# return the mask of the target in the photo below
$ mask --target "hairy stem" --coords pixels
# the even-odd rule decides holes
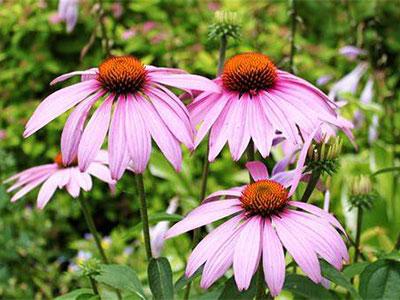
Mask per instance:
[[[136,174],[135,177],[136,177],[136,181],[139,197],[140,207],[140,211],[143,228],[144,241],[145,245],[147,259],[150,260],[152,257],[151,245],[150,236],[149,222],[148,219],[147,204],[145,195],[145,191],[143,179],[143,175],[141,174]]]
[[[90,283],[93,291],[95,295],[99,295],[99,293],[96,282],[93,278],[92,276],[88,276],[89,278]]]
[[[321,171],[316,169],[312,171],[311,177],[308,183],[301,200],[303,202],[308,202],[308,201],[318,182],[321,174]]]
[[[96,228],[92,217],[89,211],[89,210],[86,199],[83,195],[78,198],[78,199],[87,224],[90,231],[94,239],[99,252],[102,259],[103,263],[108,264],[109,262],[106,255],[104,250],[101,244],[101,241],[100,236]]]

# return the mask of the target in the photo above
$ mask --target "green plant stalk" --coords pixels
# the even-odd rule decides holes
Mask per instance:
[[[99,295],[99,293],[96,282],[92,277],[93,276],[88,276],[89,278],[90,283],[93,291],[95,295]]]
[[[354,263],[357,263],[358,259],[360,255],[360,243],[361,233],[363,214],[363,209],[360,207],[358,208],[357,217],[356,235],[355,240],[355,248]]]
[[[399,232],[395,246],[396,251],[397,250],[400,250],[400,234]]]
[[[104,250],[101,244],[101,241],[100,236],[96,228],[92,217],[89,211],[89,210],[85,196],[81,195],[78,199],[87,224],[90,231],[93,237],[94,237],[95,243],[97,247],[103,262],[103,263],[108,264],[109,262]]]
[[[105,26],[103,19],[104,20],[105,13],[104,11],[103,0],[99,0],[98,2],[99,6],[99,21],[101,32],[102,38],[104,42],[104,49],[107,56],[107,57],[110,56],[111,52],[109,40],[106,27]]]
[[[203,164],[203,168],[201,182],[201,188],[199,200],[201,202],[205,198],[207,186],[209,170],[209,165],[210,163],[208,159],[209,153],[209,142],[207,142],[207,146]],[[226,51],[227,45],[227,36],[223,35],[220,40],[219,56],[218,63],[217,76],[219,76],[222,72],[225,60]],[[199,243],[201,236],[201,228],[196,228],[193,233],[192,249]],[[191,282],[189,282],[186,287],[184,296],[183,300],[188,300],[190,296]]]
[[[311,177],[307,185],[306,189],[303,194],[301,201],[304,202],[308,202],[308,201],[318,182],[321,174],[321,171],[317,169],[316,169],[312,171]]]
[[[290,10],[291,18],[291,26],[290,45],[289,68],[290,72],[294,73],[294,58],[296,51],[295,39],[297,24],[297,13],[295,0],[290,0],[291,12]]]
[[[149,262],[152,257],[151,245],[150,234],[149,223],[148,219],[147,204],[145,195],[145,191],[143,179],[143,175],[141,174],[136,174],[135,177],[139,196],[140,210],[141,217],[143,228],[144,241],[145,245],[147,260],[148,258]]]

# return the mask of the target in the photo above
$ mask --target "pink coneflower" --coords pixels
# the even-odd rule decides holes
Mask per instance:
[[[225,143],[228,142],[233,159],[238,160],[245,150],[251,138],[263,157],[269,154],[273,140],[278,133],[293,144],[301,144],[302,140],[306,138],[321,121],[334,125],[344,130],[349,134],[349,129],[353,125],[349,122],[338,118],[336,111],[336,105],[321,91],[306,81],[289,73],[277,69],[267,56],[259,53],[243,53],[233,57],[226,62],[222,74],[214,81],[222,88],[220,93],[206,91],[200,94],[188,107],[194,124],[201,124],[197,134],[195,146],[199,144],[210,130],[209,146],[210,146],[209,160],[213,161],[222,149]]]
[[[65,188],[72,197],[76,198],[79,196],[81,187],[85,191],[89,191],[92,187],[92,182],[91,175],[96,177],[105,182],[111,185],[116,183],[112,180],[110,172],[105,163],[107,163],[107,155],[104,151],[100,151],[95,159],[89,166],[85,172],[81,172],[77,166],[76,160],[67,166],[64,165],[61,154],[57,155],[53,163],[30,168],[11,177],[4,182],[16,181],[6,192],[11,192],[18,189],[20,190],[10,199],[13,203],[21,198],[39,185],[43,184],[39,192],[37,200],[37,207],[43,209],[55,192],[58,187],[60,189]]]
[[[248,289],[252,278],[261,262],[263,266],[265,279],[272,296],[278,295],[283,287],[285,276],[285,260],[284,247],[287,250],[305,274],[316,283],[322,283],[323,279],[320,268],[319,257],[325,260],[336,268],[340,270],[344,261],[349,259],[347,250],[339,232],[344,233],[344,229],[332,215],[317,207],[303,202],[291,201],[290,197],[297,185],[297,181],[290,172],[280,172],[270,177],[265,166],[260,162],[249,162],[247,166],[255,182],[241,187],[236,187],[211,194],[204,200],[203,204],[188,214],[184,219],[173,226],[167,233],[168,238],[172,237],[218,220],[229,217],[227,221],[214,230],[200,242],[189,257],[186,273],[187,278],[192,276],[199,267],[204,265],[201,282],[201,287],[208,288],[228,270],[232,264],[236,284],[239,290]],[[285,188],[291,185],[291,193]],[[225,200],[217,200],[223,196]]]
[[[151,139],[152,137],[162,152],[177,170],[181,169],[182,156],[180,143],[186,145],[189,149],[193,149],[193,130],[186,107],[165,85],[183,89],[218,92],[219,87],[211,81],[201,76],[187,74],[183,71],[175,69],[159,68],[152,66],[145,66],[137,59],[131,56],[109,57],[97,68],[65,74],[53,80],[52,84],[65,80],[75,75],[85,75],[85,80],[55,92],[42,101],[27,124],[24,136],[29,136],[69,109],[77,105],[69,117],[64,127],[61,139],[61,148],[64,164],[68,165],[74,158],[74,154],[77,148],[79,167],[82,171],[86,170],[101,147],[108,132],[108,147],[110,158],[110,167],[113,179],[120,179],[130,160],[135,173],[142,173],[146,168],[151,150]],[[100,101],[100,105],[84,128],[85,121],[91,108]],[[114,106],[114,112],[111,118],[112,107]]]

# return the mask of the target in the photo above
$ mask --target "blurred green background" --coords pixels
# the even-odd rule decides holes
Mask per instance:
[[[368,63],[368,70],[361,79],[354,94],[346,93],[341,97],[349,103],[340,110],[346,118],[353,119],[355,112],[360,109],[365,115],[365,122],[354,131],[358,148],[354,148],[347,139],[340,161],[341,167],[330,183],[331,209],[346,226],[350,234],[354,233],[355,215],[346,205],[351,177],[362,174],[369,175],[383,168],[399,165],[400,151],[400,135],[399,92],[400,8],[398,1],[349,1],[310,1],[297,1],[297,31],[295,39],[296,52],[294,60],[296,74],[315,84],[320,76],[331,75],[331,81],[320,87],[326,92],[338,80],[351,71],[362,61]],[[17,172],[30,167],[51,162],[59,150],[60,135],[67,113],[25,141],[22,137],[24,125],[40,101],[61,86],[50,87],[49,82],[60,74],[97,66],[105,57],[101,34],[97,27],[96,1],[79,1],[79,20],[74,30],[68,35],[64,23],[54,23],[54,15],[57,11],[57,1],[35,0],[6,1],[0,2],[0,182]],[[213,21],[214,12],[219,9],[235,11],[242,26],[241,39],[229,40],[227,57],[245,51],[259,51],[269,55],[279,68],[288,69],[289,62],[291,17],[289,1],[228,0],[224,1],[188,0],[159,0],[113,1],[103,1],[105,13],[104,22],[114,55],[130,54],[138,57],[146,64],[181,68],[190,72],[213,78],[217,68],[218,42],[208,38],[208,27]],[[29,194],[15,204],[11,203],[4,184],[0,187],[0,299],[49,299],[78,287],[90,286],[79,274],[79,264],[90,256],[98,256],[77,203],[63,191],[58,191],[44,211],[35,209],[37,190]],[[96,181],[89,198],[96,224],[104,237],[103,244],[112,260],[117,263],[127,263],[137,270],[141,280],[146,281],[145,255],[140,233],[138,203],[132,174],[126,174],[118,184],[115,195],[111,195],[106,185]],[[192,155],[186,151],[182,174],[176,174],[168,163],[157,151],[153,150],[150,167],[144,175],[151,215],[156,216],[165,211],[170,199],[177,195],[179,202],[178,214],[184,215],[197,205],[200,186],[201,169],[205,148],[204,143]],[[363,251],[370,258],[392,249],[400,228],[400,195],[398,191],[398,170],[374,176],[374,188],[380,196],[371,210],[366,213],[361,242]],[[211,167],[208,192],[246,182],[247,174],[243,169],[244,161],[233,163],[226,148]],[[186,235],[167,242],[162,254],[170,259],[175,279],[181,276],[190,246],[190,236]],[[374,79],[373,103],[365,106],[359,102],[360,94],[369,76]],[[344,45],[357,45],[367,53],[357,60],[350,60],[338,52]],[[368,133],[374,115],[379,116],[378,139],[368,142]],[[311,201],[322,207],[323,193],[315,192]],[[81,50],[87,45],[92,35],[94,39],[84,58],[80,58]],[[276,150],[273,157],[278,160],[283,154]],[[116,13],[115,3],[122,9],[122,15]],[[193,295],[200,295],[204,292],[197,288]],[[216,292],[220,286],[216,284],[213,288]]]

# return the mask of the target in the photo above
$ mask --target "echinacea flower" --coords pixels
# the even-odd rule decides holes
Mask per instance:
[[[222,74],[213,81],[221,87],[221,92],[202,92],[188,107],[194,125],[201,124],[198,131],[195,142],[196,148],[209,131],[210,132],[209,143],[209,160],[213,161],[225,144],[229,144],[231,155],[234,160],[238,160],[251,140],[264,158],[269,154],[273,140],[278,134],[293,144],[300,145],[321,121],[346,129],[352,128],[352,123],[338,117],[335,104],[321,91],[308,82],[294,75],[278,69],[267,56],[259,53],[244,53],[232,57],[225,64]]]
[[[278,176],[269,177],[266,167],[260,162],[249,162],[247,166],[255,182],[244,186],[216,192],[207,197],[200,206],[189,213],[184,219],[173,226],[167,233],[166,237],[170,238],[221,219],[228,218],[223,224],[219,226],[204,238],[193,251],[189,258],[185,275],[190,278],[197,269],[204,265],[201,282],[201,288],[208,288],[226,272],[232,264],[236,284],[239,290],[245,290],[249,288],[252,278],[262,261],[265,279],[272,296],[277,296],[282,289],[285,278],[285,248],[306,275],[315,283],[324,283],[321,271],[319,259],[322,258],[337,269],[342,269],[343,260],[348,261],[348,251],[340,233],[345,234],[344,230],[337,220],[329,213],[313,205],[290,200],[298,181],[288,172],[280,172]],[[286,189],[291,185],[291,193]],[[222,196],[226,199],[219,200]]]
[[[80,193],[80,189],[87,191],[91,190],[92,186],[92,182],[91,175],[96,177],[104,182],[111,184],[115,184],[115,182],[111,177],[110,171],[106,165],[107,161],[107,155],[104,151],[100,151],[95,159],[84,172],[80,171],[75,161],[66,166],[63,163],[61,153],[57,155],[53,163],[38,166],[30,168],[11,177],[4,182],[15,182],[6,192],[11,192],[19,189],[17,193],[11,198],[12,203],[18,200],[35,188],[42,184],[37,199],[37,207],[43,209],[52,197],[58,187],[60,189],[65,188],[72,197],[77,198]]]
[[[142,173],[146,168],[151,152],[151,137],[155,141],[161,151],[177,170],[181,169],[182,156],[180,143],[186,145],[189,149],[193,149],[193,137],[194,131],[186,108],[178,97],[171,92],[165,85],[183,89],[205,91],[218,91],[219,89],[212,81],[200,76],[187,74],[183,70],[156,67],[143,65],[139,60],[131,56],[109,57],[97,68],[65,74],[53,80],[52,84],[65,80],[75,75],[85,76],[84,80],[55,92],[42,101],[28,122],[24,134],[26,138],[72,107],[77,106],[69,117],[63,129],[61,140],[61,149],[64,164],[68,165],[74,158],[73,154],[77,151],[78,155],[78,164],[81,171],[86,170],[101,147],[108,132],[109,163],[113,179],[120,179],[130,160],[135,173]],[[90,109],[100,102],[99,106],[85,126]],[[110,116],[114,106],[114,114]]]
[[[58,6],[58,14],[61,20],[65,21],[67,26],[67,31],[68,33],[72,32],[76,24],[78,19],[79,7],[79,1],[77,0],[60,0]]]

